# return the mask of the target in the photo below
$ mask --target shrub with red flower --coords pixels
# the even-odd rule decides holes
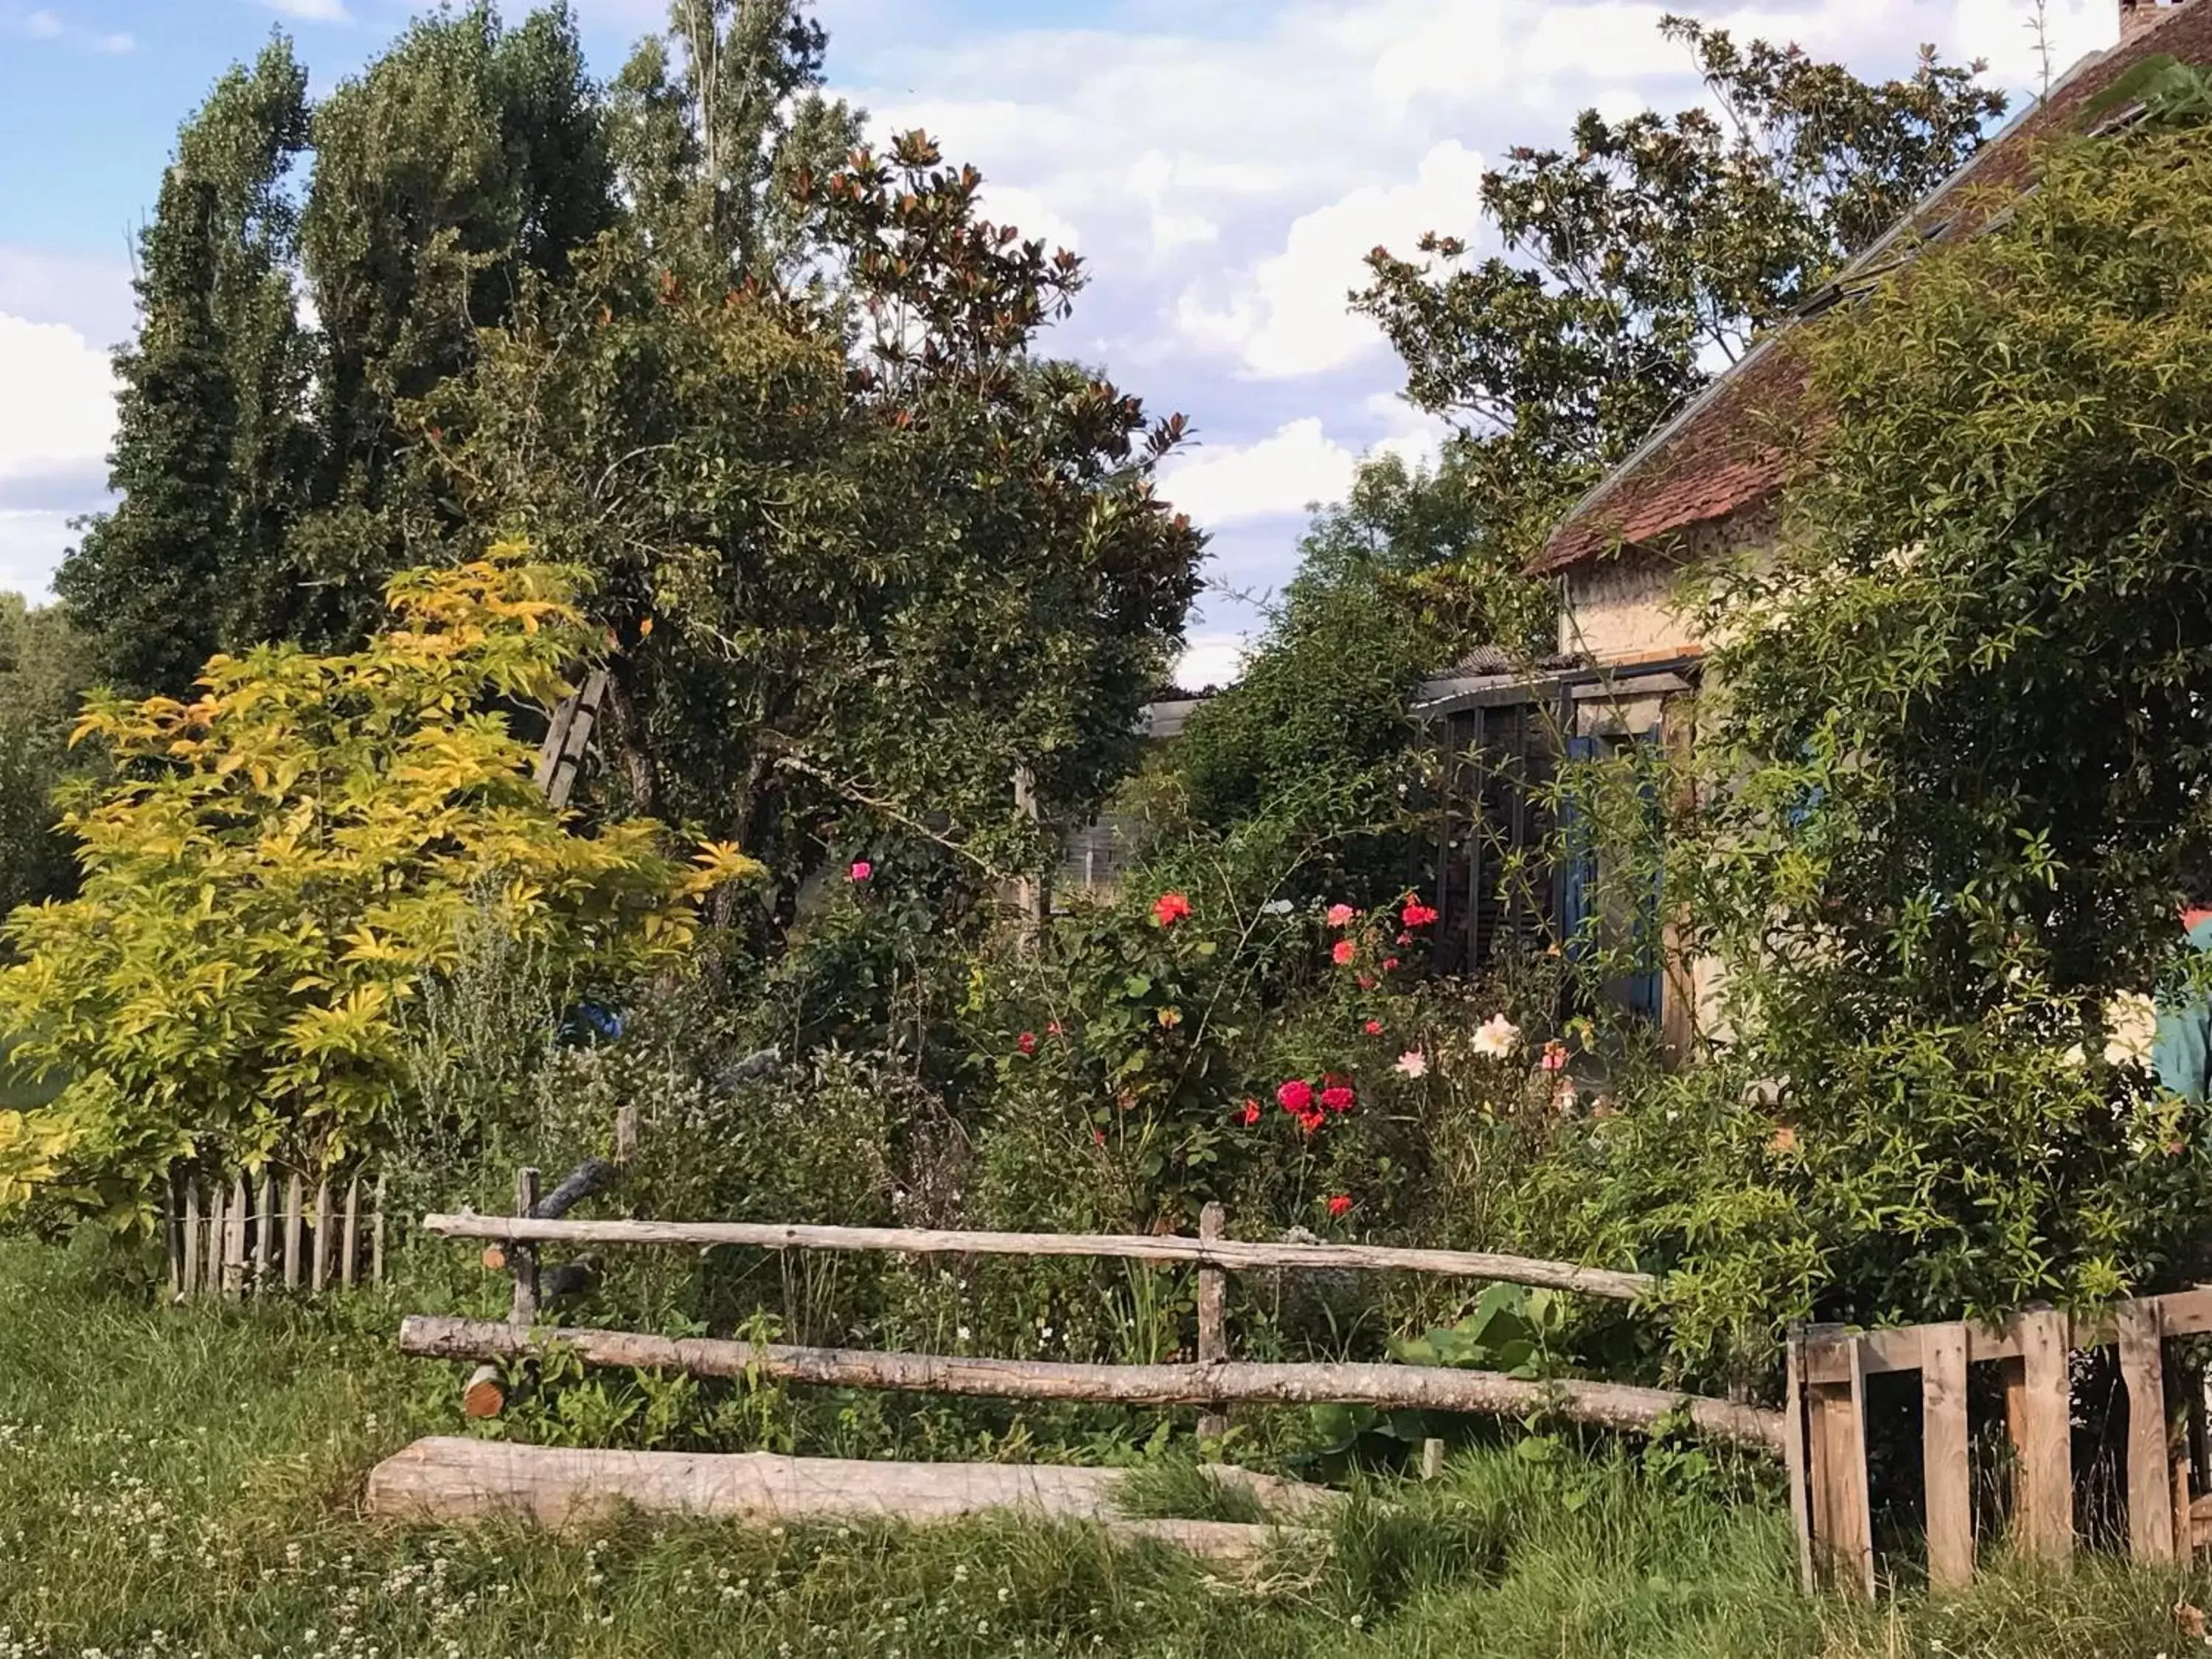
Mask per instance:
[[[1313,1105],[1314,1091],[1311,1085],[1304,1079],[1294,1079],[1283,1082],[1276,1091],[1276,1098],[1283,1109],[1294,1115],[1301,1115],[1310,1110]]]
[[[1333,962],[1339,966],[1348,966],[1356,959],[1357,948],[1353,941],[1348,939],[1337,941],[1332,948],[1331,955]]]
[[[1340,902],[1330,907],[1324,916],[1327,925],[1333,928],[1340,929],[1348,926],[1357,918],[1359,913],[1352,906]]]
[[[1367,1036],[1380,1036],[1384,1029],[1381,1021],[1370,1018],[1364,1023],[1363,1030]]]
[[[849,866],[848,878],[853,884],[863,884],[870,881],[873,873],[873,867],[871,862],[863,860],[855,861]]]
[[[1427,926],[1436,921],[1439,913],[1434,908],[1409,899],[1405,904],[1401,913],[1401,918],[1405,927],[1409,929]]]
[[[1333,1082],[1322,1091],[1319,1098],[1322,1107],[1329,1112],[1342,1115],[1352,1110],[1356,1103],[1356,1092],[1350,1085],[1341,1082]]]
[[[1340,1218],[1347,1213],[1353,1206],[1353,1200],[1348,1195],[1340,1194],[1329,1196],[1327,1201],[1327,1211],[1331,1218]]]
[[[1017,1040],[1017,1046],[1020,1052],[1025,1055],[1034,1055],[1038,1046],[1036,1036],[1034,1032],[1025,1030],[1020,1033]]]
[[[1297,1121],[1302,1131],[1310,1137],[1316,1133],[1326,1121],[1326,1115],[1317,1109],[1297,1113]]]
[[[1255,1127],[1261,1119],[1261,1108],[1257,1101],[1248,1098],[1243,1103],[1239,1115],[1239,1121],[1246,1127]]]
[[[1157,925],[1164,928],[1171,927],[1178,921],[1187,918],[1192,914],[1192,906],[1186,895],[1179,891],[1171,891],[1163,894],[1155,900],[1152,907],[1152,913]]]

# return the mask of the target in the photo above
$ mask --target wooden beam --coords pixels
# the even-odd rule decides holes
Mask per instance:
[[[1926,1327],[1922,1334],[1923,1452],[1929,1586],[1936,1591],[1961,1591],[1971,1586],[1976,1569],[1967,1403],[1968,1352],[1966,1327],[1956,1323]]]
[[[2020,1484],[2017,1516],[2022,1547],[2032,1556],[2054,1562],[2067,1560],[2073,1549],[2069,1338],[2068,1316],[2057,1310],[2038,1310],[2018,1316],[2023,1343],[2020,1432]]]
[[[1225,1278],[1218,1268],[1201,1267],[1198,1273],[1196,1357],[1201,1364],[1226,1360]],[[1226,1434],[1229,1426],[1226,1411],[1215,1401],[1200,1417],[1196,1429],[1200,1440],[1218,1439]],[[1209,1202],[1201,1208],[1199,1235],[1201,1241],[1218,1241],[1224,1231],[1224,1212],[1219,1203]]]
[[[1707,1436],[1778,1455],[1783,1448],[1781,1414],[1744,1404],[1620,1384],[1578,1381],[1535,1382],[1477,1370],[1371,1364],[1103,1365],[802,1347],[702,1338],[675,1339],[612,1330],[564,1328],[536,1335],[509,1322],[413,1315],[402,1322],[400,1351],[416,1357],[488,1362],[542,1353],[556,1343],[590,1365],[672,1370],[707,1376],[759,1376],[808,1385],[1130,1405],[1203,1405],[1214,1401],[1279,1404],[1342,1403],[1522,1417],[1548,1413],[1619,1431],[1645,1432],[1680,1412]]]
[[[2156,1304],[2139,1302],[2123,1304],[2114,1310],[2120,1365],[2128,1401],[2127,1498],[2130,1550],[2139,1562],[2165,1562],[2176,1559],[2170,1457],[2163,1379],[2163,1332]]]
[[[1287,1243],[1163,1236],[1086,1236],[721,1222],[713,1223],[619,1219],[574,1221],[469,1214],[428,1214],[422,1228],[433,1235],[520,1244],[550,1243],[697,1248],[720,1245],[953,1255],[1097,1257],[1196,1265],[1238,1271],[1275,1268],[1389,1270],[1504,1281],[1630,1301],[1647,1297],[1656,1284],[1651,1275],[1484,1253],[1364,1245]]]
[[[1784,1442],[1784,1451],[1793,1524],[1796,1537],[1801,1589],[1808,1595],[1818,1589],[1814,1559],[1814,1524],[1808,1462],[1807,1387],[1804,1381],[1806,1339],[1802,1327],[1793,1327],[1787,1338],[1785,1365],[1785,1391],[1783,1412]]]

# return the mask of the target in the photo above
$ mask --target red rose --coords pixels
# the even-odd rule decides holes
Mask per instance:
[[[1152,904],[1152,912],[1157,924],[1164,929],[1192,915],[1192,907],[1187,896],[1179,891],[1172,891],[1161,895]]]
[[[1326,1110],[1341,1115],[1352,1109],[1356,1102],[1356,1095],[1353,1088],[1340,1084],[1324,1089],[1320,1095],[1320,1103]]]
[[[1324,1114],[1316,1110],[1298,1113],[1297,1120],[1302,1130],[1310,1136],[1317,1132],[1326,1121]]]
[[[1248,1098],[1243,1103],[1238,1117],[1243,1125],[1249,1127],[1255,1125],[1261,1121],[1261,1109],[1257,1101]]]
[[[1401,919],[1408,929],[1431,925],[1437,919],[1438,912],[1433,908],[1409,900],[1401,909]]]
[[[1340,939],[1332,947],[1332,961],[1338,966],[1350,965],[1354,960],[1357,953],[1355,944],[1350,939]]]
[[[1384,960],[1382,966],[1385,971],[1394,971],[1401,966],[1399,958],[1393,957]]]
[[[1037,1045],[1037,1039],[1035,1034],[1030,1031],[1023,1031],[1017,1039],[1017,1045],[1021,1053],[1026,1055],[1035,1054]]]
[[[1383,1026],[1379,1020],[1370,1018],[1365,1022],[1363,1028],[1365,1034],[1370,1036],[1380,1036],[1383,1030]]]
[[[1303,1079],[1291,1079],[1281,1084],[1276,1091],[1276,1097],[1282,1109],[1295,1115],[1303,1115],[1311,1109],[1315,1093],[1310,1083]]]
[[[1353,1200],[1346,1194],[1336,1194],[1329,1197],[1327,1201],[1328,1212],[1333,1218],[1341,1218],[1353,1207]]]

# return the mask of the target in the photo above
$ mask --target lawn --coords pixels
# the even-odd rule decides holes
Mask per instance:
[[[1871,1611],[1804,1601],[1795,1593],[1787,1524],[1769,1500],[1730,1494],[1731,1481],[1504,1450],[1463,1454],[1436,1484],[1382,1486],[1358,1495],[1325,1540],[1288,1547],[1252,1581],[1219,1578],[1166,1549],[1115,1550],[1094,1529],[1023,1524],[769,1529],[635,1521],[594,1535],[559,1538],[511,1528],[456,1532],[369,1523],[356,1514],[356,1496],[368,1466],[420,1432],[457,1431],[453,1376],[398,1358],[389,1337],[399,1308],[370,1293],[331,1309],[163,1310],[112,1285],[82,1257],[60,1247],[0,1241],[0,1659],[204,1654],[344,1659],[546,1655],[940,1656],[1451,1656],[1455,1659],[1585,1656],[1748,1656],[2179,1655],[2191,1645],[2172,1612],[2178,1601],[2212,1605],[2212,1581],[2088,1567],[2063,1580],[1996,1573],[1970,1598],[1940,1607],[1911,1597]],[[1178,1482],[1152,1479],[1152,1507]]]

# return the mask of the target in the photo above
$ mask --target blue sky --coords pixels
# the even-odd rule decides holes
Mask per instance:
[[[1920,41],[1991,62],[1991,79],[2014,89],[2033,83],[2033,0],[821,0],[835,86],[869,109],[877,131],[921,125],[985,173],[994,214],[1083,252],[1094,280],[1055,346],[1103,367],[1157,408],[1186,411],[1200,441],[1172,471],[1169,492],[1214,533],[1213,586],[1192,626],[1186,680],[1227,678],[1264,597],[1290,574],[1306,504],[1340,494],[1358,456],[1384,447],[1418,457],[1433,448],[1435,429],[1398,401],[1396,364],[1377,335],[1342,303],[1369,246],[1408,246],[1425,228],[1470,233],[1475,179],[1506,144],[1554,141],[1577,108],[1680,107],[1698,95],[1679,51],[1658,39],[1657,17],[1675,8],[1843,60],[1866,75],[1903,69]],[[112,392],[103,351],[128,334],[130,239],[153,201],[176,128],[227,64],[254,52],[273,27],[290,32],[319,90],[355,71],[419,8],[405,0],[0,0],[0,584],[40,593],[70,536],[68,517],[100,507]],[[594,70],[611,74],[638,35],[665,19],[664,0],[574,0]],[[2060,67],[2113,39],[2118,0],[2047,0],[2047,25]]]

